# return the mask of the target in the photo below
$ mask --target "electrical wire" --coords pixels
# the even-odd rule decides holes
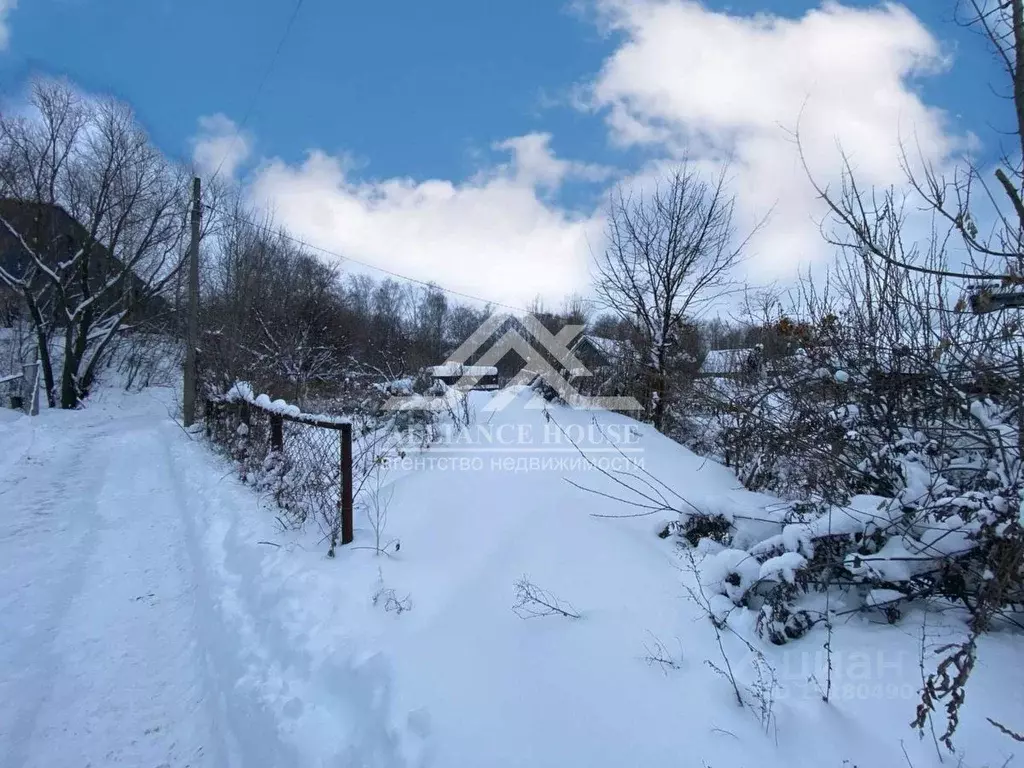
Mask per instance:
[[[422,280],[405,275],[390,269],[354,258],[308,242],[284,231],[277,232],[285,239],[295,243],[299,246],[385,274],[391,277],[440,291],[446,294],[501,308],[520,313],[531,314],[531,310],[464,292],[444,287],[434,282]],[[262,226],[260,223],[240,214],[210,207],[209,209],[223,216],[254,226]]]
[[[245,111],[236,131],[224,153],[210,181],[211,185],[215,181],[223,167],[230,153],[234,150],[237,143],[241,138],[242,134],[269,79],[275,67],[302,7],[304,0],[297,0],[276,48],[260,81]]]

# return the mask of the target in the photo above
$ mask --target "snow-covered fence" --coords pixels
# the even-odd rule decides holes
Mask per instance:
[[[283,512],[281,522],[291,527],[299,527],[314,519],[330,544],[329,555],[333,557],[337,544],[349,544],[353,539],[353,475],[352,426],[350,421],[333,417],[306,414],[282,400],[272,401],[265,394],[255,397],[247,385],[236,385],[226,395],[208,399],[206,403],[206,435],[224,449],[236,463],[241,478],[261,491],[270,494]]]
[[[21,410],[30,415],[37,415],[39,407],[38,391],[39,387],[39,363],[34,363],[24,364],[21,372],[5,376],[0,376],[0,402],[8,407]]]

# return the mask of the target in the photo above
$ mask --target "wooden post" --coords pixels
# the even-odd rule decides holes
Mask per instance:
[[[271,449],[275,451],[279,451],[283,450],[283,420],[280,414],[271,414],[269,418],[270,424],[270,437]]]
[[[354,537],[353,526],[353,484],[352,429],[351,424],[343,424],[341,430],[341,475],[342,479],[340,504],[341,510],[341,545],[352,543]]]
[[[189,278],[189,288],[186,333],[186,353],[183,388],[183,421],[186,428],[193,425],[195,417],[195,403],[198,387],[198,373],[197,350],[199,343],[198,313],[199,309],[199,248],[201,213],[200,194],[200,180],[197,176],[193,181],[191,221],[191,239],[188,258]]]

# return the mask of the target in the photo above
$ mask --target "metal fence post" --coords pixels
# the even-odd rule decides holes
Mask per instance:
[[[38,362],[28,363],[23,365],[23,407],[26,413],[31,416],[36,416],[39,412],[38,381],[39,363]]]
[[[270,430],[270,436],[271,450],[276,451],[283,451],[283,420],[280,414],[272,414],[269,416]]]
[[[352,429],[351,424],[343,424],[341,428],[341,474],[342,478],[340,503],[341,511],[341,545],[352,543],[354,537],[353,524],[353,484]]]

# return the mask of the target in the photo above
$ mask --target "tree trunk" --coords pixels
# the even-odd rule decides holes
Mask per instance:
[[[31,293],[26,289],[25,298],[33,325],[36,338],[37,352],[42,369],[44,384],[46,390],[47,404],[50,408],[56,407],[55,386],[52,363],[49,348],[49,340],[40,310]]]
[[[65,409],[72,409],[77,407],[79,401],[76,378],[78,365],[75,357],[74,332],[74,325],[69,325],[65,332],[64,355],[62,370],[60,408]]]
[[[666,377],[663,370],[652,370],[651,416],[651,420],[654,427],[661,433],[664,427],[666,403],[667,385]]]

